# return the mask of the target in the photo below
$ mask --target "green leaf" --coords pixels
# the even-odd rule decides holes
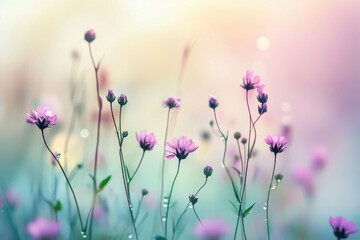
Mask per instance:
[[[52,207],[55,212],[59,212],[62,208],[62,205],[60,201],[58,199],[55,204],[56,205],[52,205]]]
[[[124,164],[125,172],[126,180],[127,178],[127,183],[130,183],[131,179],[129,170],[126,164]]]
[[[110,175],[104,179],[100,182],[98,191],[100,191],[104,189],[109,182],[111,178],[111,175]]]
[[[243,212],[243,216],[244,218],[251,213],[252,208],[253,208],[256,203],[255,201],[252,205]]]

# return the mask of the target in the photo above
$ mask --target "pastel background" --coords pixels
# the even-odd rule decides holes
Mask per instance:
[[[342,215],[360,225],[359,151],[360,137],[359,85],[360,73],[360,2],[355,0],[335,1],[286,0],[270,1],[163,1],[159,0],[77,1],[15,1],[1,0],[0,5],[0,182],[2,188],[13,192],[19,202],[13,216],[22,235],[26,239],[25,225],[32,218],[33,198],[39,185],[45,195],[50,193],[51,179],[55,173],[59,176],[61,197],[64,193],[65,185],[58,169],[52,169],[49,154],[45,151],[39,131],[25,123],[26,112],[40,104],[50,105],[58,115],[58,125],[45,132],[54,151],[62,152],[71,117],[69,82],[72,78],[81,86],[76,101],[81,103],[82,112],[75,125],[70,141],[69,157],[73,166],[81,162],[85,165],[73,181],[85,214],[90,204],[91,181],[88,175],[92,170],[96,131],[95,117],[97,109],[94,74],[83,33],[93,27],[98,37],[93,43],[94,58],[103,60],[101,68],[101,93],[103,97],[111,86],[117,94],[126,93],[129,101],[124,114],[124,128],[129,131],[125,153],[132,169],[142,154],[135,139],[135,132],[144,129],[155,133],[159,140],[155,150],[147,154],[133,189],[149,188],[150,193],[146,209],[153,214],[158,203],[160,164],[166,119],[166,110],[160,105],[167,96],[176,95],[182,97],[182,104],[171,127],[170,138],[183,135],[193,138],[199,146],[199,150],[184,162],[174,194],[181,210],[187,199],[203,182],[202,169],[208,163],[214,167],[214,173],[199,199],[197,210],[203,218],[222,218],[232,229],[236,219],[228,201],[232,193],[220,164],[223,145],[213,134],[208,141],[201,138],[204,131],[210,132],[209,122],[213,116],[206,103],[210,95],[216,96],[220,103],[218,110],[220,125],[232,135],[236,130],[246,135],[248,127],[244,90],[240,86],[246,70],[250,69],[260,76],[269,95],[268,111],[258,124],[257,156],[251,163],[253,181],[249,185],[248,203],[257,202],[255,210],[246,220],[250,239],[264,239],[266,231],[262,207],[266,197],[266,188],[271,174],[272,156],[263,140],[266,135],[280,132],[285,126],[292,130],[289,148],[280,156],[277,171],[284,174],[284,178],[277,190],[272,193],[271,212],[274,239],[331,239],[332,230],[328,222],[328,217]],[[113,178],[101,197],[108,207],[107,218],[99,223],[97,232],[102,235],[108,227],[116,235],[122,215],[126,219],[125,199],[121,185],[116,138],[109,116],[109,106],[104,104],[104,124],[102,128],[100,148],[100,178],[112,174]],[[315,173],[309,173],[314,150],[325,154],[326,162],[324,169]],[[184,235],[191,239],[196,218],[188,213],[188,229]],[[168,189],[176,168],[176,163],[169,160],[167,169]],[[6,217],[2,211],[0,231],[11,239]],[[227,161],[231,162],[236,145],[232,137]],[[181,84],[177,86],[181,67],[184,66]],[[188,53],[185,65],[181,65],[184,51]],[[253,112],[257,111],[255,94],[253,100]],[[44,207],[39,210],[42,215],[48,214]],[[143,230],[151,233],[152,225]],[[301,180],[305,174],[311,174],[306,180]],[[74,60],[74,50],[79,57]]]

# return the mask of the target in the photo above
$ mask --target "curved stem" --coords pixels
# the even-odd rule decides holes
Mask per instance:
[[[164,224],[162,220],[163,216],[163,212],[162,208],[163,204],[164,186],[165,168],[165,151],[167,140],[168,131],[170,118],[170,111],[171,109],[169,107],[167,114],[166,126],[164,139],[163,152],[161,170],[161,181],[160,200],[160,218],[161,224],[164,230]]]
[[[117,127],[113,111],[112,103],[110,103],[110,106],[111,114],[118,142],[119,148],[119,154],[121,170],[123,183],[126,197],[127,201],[127,204],[129,211],[136,239],[139,239],[135,223],[135,219],[133,213],[133,209],[131,201],[130,191],[129,188],[130,188],[129,183],[127,180],[125,172],[125,163],[123,155],[122,148],[123,138],[120,136],[121,132],[119,134],[119,131]],[[119,116],[121,116],[121,112],[122,108],[120,106],[120,111]],[[119,117],[119,125],[121,124],[121,120]]]
[[[141,158],[137,167],[133,174],[129,179],[129,183],[130,183],[136,174],[143,160],[145,154],[145,150],[144,149],[141,157]]]
[[[93,180],[93,192],[91,212],[90,216],[89,235],[89,239],[91,239],[92,229],[92,222],[94,210],[96,204],[97,194],[97,177],[96,179],[97,173],[98,157],[98,153],[100,138],[101,112],[102,114],[102,100],[100,95],[98,71],[101,63],[101,60],[96,66],[93,56],[90,42],[89,45],[89,51],[91,59],[95,73],[96,83],[96,90],[97,94],[98,110],[97,129],[97,133],[95,151],[94,163]]]
[[[77,210],[78,215],[82,231],[85,231],[81,216],[79,207],[77,199],[75,193],[67,176],[62,166],[58,160],[53,152],[52,152],[47,143],[44,135],[44,131],[42,129],[41,131],[42,137],[45,145],[47,149],[50,153],[54,159],[55,159],[63,174],[70,189],[72,193]]]
[[[171,198],[175,182],[177,178],[179,173],[181,160],[178,161],[177,171],[172,183],[169,196],[167,210],[166,208],[165,223],[165,238],[167,238],[167,232],[168,220],[168,216],[171,202]]]
[[[242,156],[242,152],[241,151],[239,139],[237,139],[236,142],[237,142],[237,146],[240,160],[241,166],[241,174],[245,173],[244,172],[244,165]]]
[[[195,207],[196,206],[192,205],[193,211],[201,225],[203,225],[203,224],[195,209]]]
[[[271,178],[267,195],[266,209],[266,220],[265,218],[267,225],[267,239],[270,240],[270,226],[268,214],[269,208],[269,204],[270,194],[273,182],[274,175],[275,171],[276,163],[276,156],[277,156],[275,153],[274,158],[274,163],[273,167],[272,174]]]
[[[174,239],[176,230],[182,218],[185,214],[189,206],[189,205],[191,202],[189,201],[186,205],[182,213],[179,217],[177,221],[173,230],[173,234],[172,239]],[[207,178],[206,176],[205,181],[201,187],[199,188],[195,194],[196,195],[204,188],[207,183],[208,177]]]

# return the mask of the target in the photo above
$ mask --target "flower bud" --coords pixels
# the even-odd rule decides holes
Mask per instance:
[[[189,201],[193,204],[191,205],[195,205],[197,203],[198,199],[198,197],[196,195],[192,194],[189,196]]]
[[[258,113],[261,115],[267,112],[267,105],[268,104],[264,103],[258,106]]]
[[[148,190],[144,188],[143,190],[142,188],[142,196],[144,196],[148,195],[149,191]]]
[[[96,36],[96,34],[94,30],[93,29],[89,29],[88,32],[87,30],[84,36],[84,39],[89,43],[90,43],[95,40]]]
[[[214,121],[212,119],[209,123],[212,128],[214,125]]]
[[[209,107],[213,109],[214,109],[219,105],[218,100],[214,97],[212,95],[209,99]]]
[[[209,166],[205,166],[203,170],[204,175],[207,177],[211,176],[213,172],[213,168],[212,167],[208,165]]]
[[[123,106],[127,104],[128,100],[127,101],[127,96],[123,94],[121,94],[118,98],[118,104],[119,102],[120,106]]]
[[[275,175],[275,179],[278,183],[279,182],[283,179],[283,174],[279,173]]]
[[[246,138],[242,138],[241,141],[242,144],[246,144],[247,143],[247,139]]]
[[[107,101],[111,103],[115,101],[116,97],[115,94],[114,94],[112,89],[108,89],[108,94],[106,95],[106,99],[109,100]]]
[[[237,139],[237,140],[241,138],[241,133],[239,132],[235,132],[234,134],[234,138]]]
[[[122,137],[125,138],[128,136],[128,131],[123,131],[122,133]]]

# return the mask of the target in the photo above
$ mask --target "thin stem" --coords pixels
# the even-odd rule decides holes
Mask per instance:
[[[122,125],[121,123],[121,119],[122,107],[119,103],[120,108],[119,106],[119,113],[118,117],[119,115],[119,121],[118,119],[119,123],[119,131],[117,131],[115,120],[113,119],[115,126],[117,134],[120,136],[120,142],[119,140],[120,145],[122,145],[123,139],[121,125]]]
[[[189,206],[189,205],[191,202],[189,201],[186,205],[182,213],[179,217],[177,221],[173,230],[173,234],[172,239],[174,239],[176,230],[182,218],[185,214]],[[196,195],[204,188],[207,183],[208,177],[207,178],[206,176],[205,181],[201,187],[199,188],[195,194]]]
[[[165,238],[167,238],[167,234],[168,220],[168,216],[171,202],[171,198],[175,182],[177,178],[179,173],[181,160],[178,161],[177,171],[172,183],[169,196],[168,201],[167,210],[166,208],[165,224]]]
[[[237,142],[237,146],[240,160],[241,166],[241,174],[245,173],[244,172],[244,165],[242,156],[242,152],[241,151],[239,139],[237,139],[236,142]]]
[[[137,210],[138,209],[136,214],[135,215],[135,219],[134,217],[135,223],[137,219],[140,212],[140,209],[144,196],[143,194],[139,202],[138,206]]]
[[[72,193],[77,210],[78,215],[82,231],[86,230],[85,229],[82,220],[78,203],[75,193],[67,176],[62,166],[58,160],[53,152],[52,152],[47,143],[44,135],[44,131],[42,129],[41,131],[42,137],[45,145],[47,149],[54,158],[55,159],[63,174],[70,189]]]
[[[195,209],[195,207],[196,206],[192,205],[193,211],[198,220],[201,225],[203,225],[203,224]]]
[[[267,195],[266,209],[266,215],[267,231],[267,239],[270,240],[270,223],[268,215],[269,213],[269,204],[270,194],[273,182],[275,170],[276,164],[276,154],[274,154],[274,163],[273,167],[272,174],[271,178]]]
[[[101,60],[96,66],[93,56],[90,42],[89,45],[89,51],[92,63],[94,68],[96,81],[96,89],[97,95],[98,109],[97,130],[96,144],[95,151],[94,163],[93,180],[93,197],[91,211],[90,219],[89,232],[89,237],[91,240],[92,228],[92,224],[94,209],[96,204],[97,192],[97,177],[96,179],[97,174],[98,158],[98,154],[100,138],[101,113],[102,111],[102,100],[100,95],[98,71],[101,63]]]
[[[136,174],[142,162],[146,151],[144,149],[141,157],[141,158],[137,167],[132,176],[130,177],[129,182],[130,183]]]
[[[113,111],[112,103],[110,103],[110,106],[111,114],[118,142],[119,148],[119,154],[120,162],[122,177],[125,193],[127,199],[127,203],[134,231],[137,240],[138,238],[139,240],[135,223],[135,219],[133,213],[133,208],[131,203],[130,188],[129,183],[126,178],[125,167],[125,163],[123,155],[122,148],[123,138],[120,137],[120,134],[118,129],[116,123]],[[121,116],[121,112],[122,108],[120,106],[120,111],[119,116]],[[119,126],[121,123],[121,119],[119,119]]]
[[[225,161],[227,149],[227,142],[228,138],[227,134],[226,137],[223,132],[221,130],[218,122],[216,112],[214,108],[213,111],[215,122],[219,132],[220,132],[221,136],[221,137],[224,141],[224,148],[222,160],[222,165],[224,168],[228,177],[229,177],[233,190],[233,191],[238,202],[239,202],[239,197],[236,189],[236,185],[226,164]]]
[[[160,200],[160,219],[163,230],[164,228],[164,222],[162,221],[163,215],[162,204],[164,192],[164,187],[165,169],[165,151],[167,140],[168,131],[169,127],[170,117],[170,113],[171,109],[169,107],[167,114],[166,126],[164,140],[163,148],[163,152],[161,168],[161,181]]]

